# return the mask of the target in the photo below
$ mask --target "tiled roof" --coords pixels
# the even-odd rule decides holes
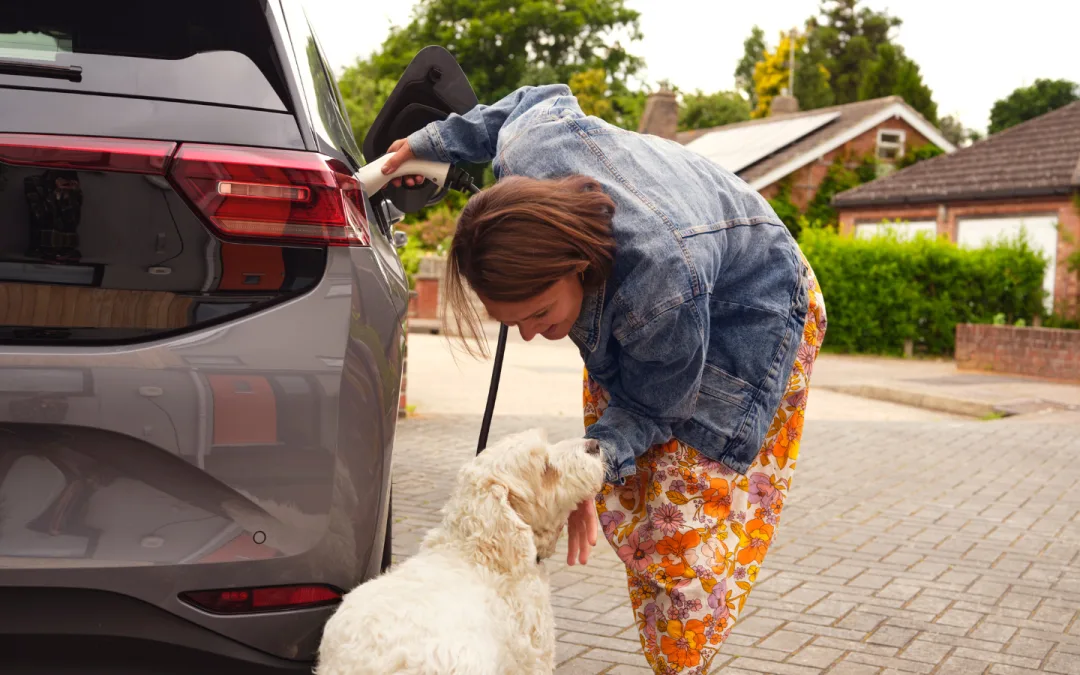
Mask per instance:
[[[829,142],[870,117],[897,103],[903,104],[903,99],[897,95],[888,97],[782,115],[778,115],[714,128],[681,132],[677,134],[676,141],[685,145],[711,132],[722,129],[726,131],[753,125],[769,124],[778,121],[818,115],[834,111],[841,113],[838,118],[787,146],[738,172],[739,176],[748,182],[752,182]]]
[[[841,193],[834,198],[834,205],[842,207],[869,206],[904,203],[921,203],[954,200],[999,198],[1067,194],[1080,188],[1080,101],[1074,103],[993,135],[968,147],[924,161],[888,176]]]

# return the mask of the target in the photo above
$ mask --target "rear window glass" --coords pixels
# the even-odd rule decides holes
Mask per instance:
[[[259,0],[186,0],[177,4],[137,0],[52,0],[39,3],[21,3],[12,11],[0,12],[0,86],[37,87],[231,105],[273,110],[287,110],[288,95],[266,13]],[[48,65],[53,68],[26,69],[24,64]]]

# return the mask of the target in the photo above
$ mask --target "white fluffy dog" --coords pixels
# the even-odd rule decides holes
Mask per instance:
[[[542,432],[533,430],[503,439],[460,469],[456,488],[443,510],[443,522],[426,535],[418,554],[385,574],[349,592],[326,625],[319,652],[318,675],[386,675],[394,672],[415,675],[499,675],[552,673],[554,668],[555,634],[549,584],[539,561],[551,556],[569,515],[580,501],[593,497],[603,484],[603,467],[597,442],[577,439],[550,445]]]

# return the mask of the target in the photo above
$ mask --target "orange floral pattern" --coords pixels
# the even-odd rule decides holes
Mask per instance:
[[[622,486],[605,485],[596,502],[603,532],[626,566],[630,599],[646,660],[657,675],[704,675],[741,614],[774,537],[798,460],[810,374],[827,327],[822,293],[810,271],[810,308],[798,355],[786,392],[758,456],[744,477],[700,454],[697,450],[675,440],[654,447],[637,459],[637,473]],[[607,407],[608,395],[585,374],[584,410],[586,426],[596,421]]]

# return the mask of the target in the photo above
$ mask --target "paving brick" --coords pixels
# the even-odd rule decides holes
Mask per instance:
[[[1029,675],[1034,672],[1073,675],[1080,660],[1080,558],[1075,544],[1080,508],[1073,486],[1080,483],[1080,465],[1062,460],[1080,453],[1080,438],[1066,427],[1022,423],[857,423],[810,420],[803,438],[803,463],[774,548],[759,577],[758,586],[711,672],[789,675],[914,675],[930,671],[935,675]],[[556,556],[547,562],[560,629],[558,675],[628,675],[648,673],[631,615],[622,564],[602,540],[587,567],[565,567],[565,539]],[[395,556],[399,560],[413,553],[447,495],[457,468],[471,457],[479,416],[430,416],[401,423],[395,448]],[[492,437],[531,426],[544,426],[553,440],[581,434],[580,418],[496,416]],[[851,454],[872,446],[891,461],[862,467],[858,490],[848,490],[834,478],[849,469]],[[979,453],[980,466],[959,488],[955,476],[939,470],[941,456]],[[1049,478],[1035,494],[1016,495],[1021,476],[1009,467],[1026,465]]]
[[[997,652],[990,652],[962,647],[958,647],[954,652],[955,656],[968,659],[1015,666],[1025,668],[1037,668],[1040,664],[1040,659],[1036,659]]]
[[[587,651],[588,647],[581,645],[565,642],[560,640],[556,645],[556,664],[561,664]]]
[[[810,614],[820,615],[839,619],[856,607],[858,603],[831,599],[824,599],[806,610]]]
[[[621,664],[615,666],[610,670],[606,671],[605,675],[654,675],[654,671],[650,668],[646,667],[638,667]],[[716,667],[719,659],[714,660],[714,667]]]
[[[1049,656],[1045,661],[1043,668],[1046,672],[1070,675],[1080,675],[1080,659],[1077,655],[1058,652]]]
[[[975,626],[982,617],[982,615],[974,612],[966,611],[955,609],[950,609],[943,613],[937,620],[937,622],[948,626],[969,629]]]
[[[1054,645],[1052,642],[1025,637],[1016,637],[1006,646],[1004,651],[1009,654],[1039,659],[1043,659]]]
[[[772,675],[816,675],[820,673],[817,669],[790,663],[783,663],[763,660],[746,657],[739,657],[730,662],[723,672],[727,673],[728,669],[756,673],[766,673]]]
[[[612,664],[602,661],[584,658],[576,658],[559,665],[556,669],[556,675],[599,675],[608,672]]]
[[[988,669],[988,664],[981,661],[968,659],[952,656],[945,661],[936,672],[935,675],[982,675]]]
[[[873,614],[860,611],[854,611],[836,624],[840,627],[855,631],[860,631],[868,633],[873,630],[885,620],[885,617],[879,614]]]
[[[977,639],[990,641],[1003,644],[1007,643],[1018,630],[1016,627],[994,622],[991,620],[982,623],[970,633],[970,637]]]
[[[939,663],[952,651],[953,647],[949,645],[941,644],[921,639],[915,639],[900,654],[901,658],[935,665]]]
[[[779,651],[789,653],[793,653],[797,651],[812,639],[811,636],[801,633],[783,630],[779,630],[760,642],[758,646],[761,648]]]
[[[860,663],[846,659],[838,663],[829,670],[829,675],[877,675],[881,672],[882,668],[872,665]]]
[[[877,629],[866,641],[872,644],[878,644],[895,647],[903,647],[915,637],[918,633],[917,631],[888,625],[886,625]]]
[[[831,665],[844,655],[846,652],[842,650],[812,645],[807,645],[788,658],[787,662],[790,663],[824,669]]]
[[[849,654],[845,657],[848,662],[857,663],[908,674],[915,673],[926,675],[933,671],[934,665],[893,657],[880,656],[872,654],[855,652]]]
[[[786,603],[792,603],[805,606],[814,604],[828,595],[828,592],[805,587],[805,586],[796,589],[784,595],[782,600]]]

